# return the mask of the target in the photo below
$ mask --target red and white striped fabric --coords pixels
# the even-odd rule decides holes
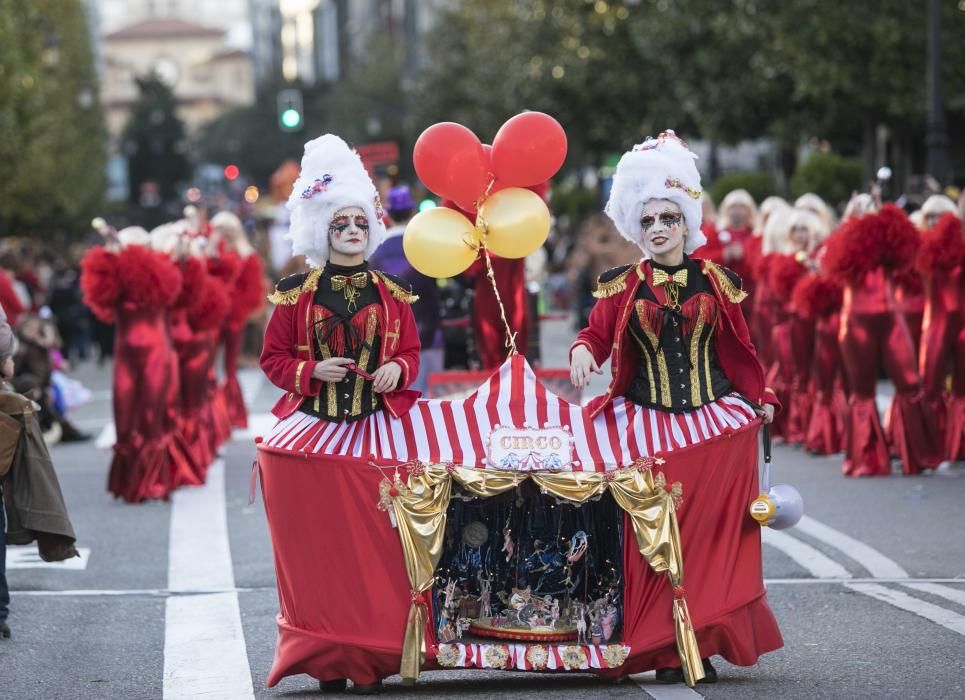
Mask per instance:
[[[628,465],[637,459],[685,448],[749,426],[756,418],[753,408],[735,393],[683,414],[641,407],[618,397],[592,420],[585,408],[566,402],[544,388],[522,355],[508,359],[475,393],[462,400],[419,400],[405,416],[395,420],[384,411],[353,423],[330,423],[300,412],[278,422],[265,438],[264,445],[293,451],[403,461],[418,460],[427,463],[452,463],[466,467],[485,468],[490,433],[498,426],[529,427],[560,426],[569,428],[575,438],[575,458],[570,471],[608,471]]]

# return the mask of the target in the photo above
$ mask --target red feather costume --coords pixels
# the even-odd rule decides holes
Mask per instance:
[[[247,411],[237,375],[238,361],[241,350],[244,330],[249,318],[263,307],[266,293],[262,262],[258,254],[252,253],[240,261],[240,269],[231,287],[231,306],[227,321],[222,330],[221,339],[224,346],[224,381],[222,387],[232,427],[247,428]]]
[[[87,304],[99,319],[117,325],[114,355],[113,406],[117,437],[108,482],[109,492],[132,503],[154,498],[166,498],[178,479],[180,454],[173,441],[174,427],[169,409],[179,387],[177,359],[171,341],[167,320],[168,309],[179,295],[182,281],[178,269],[168,259],[146,247],[130,246],[117,253],[98,247],[89,251],[81,262],[81,285]]]
[[[965,233],[962,221],[949,212],[931,229],[924,231],[916,262],[917,269],[924,279],[925,289],[925,303],[919,367],[923,383],[927,415],[933,417],[933,429],[944,435],[944,459],[956,461],[965,457],[965,306],[962,301],[965,294],[965,275],[962,270],[965,259]],[[952,375],[952,390],[945,403],[945,382],[950,370]]]
[[[174,412],[176,416],[177,433],[187,447],[194,479],[198,483],[204,483],[208,468],[214,457],[210,448],[209,429],[207,423],[201,419],[203,412],[201,387],[188,381],[192,374],[192,364],[197,353],[195,339],[195,333],[189,321],[189,313],[202,302],[207,275],[203,261],[196,258],[187,258],[179,263],[183,281],[182,290],[171,311],[171,333],[179,363],[182,387],[174,403]]]
[[[209,340],[214,345],[211,349],[208,382],[211,386],[209,390],[211,395],[211,408],[214,421],[214,443],[216,448],[231,438],[232,424],[225,391],[225,385],[218,382],[216,365],[218,346],[222,344],[224,331],[227,327],[231,308],[231,299],[235,285],[242,267],[242,261],[239,255],[226,245],[220,244],[217,256],[208,258],[207,265],[210,278],[218,283],[221,291],[217,296],[227,298],[228,307],[219,314],[221,325]]]
[[[824,261],[827,274],[845,286],[839,334],[840,347],[851,393],[849,415],[850,431],[843,470],[849,476],[889,475],[891,471],[889,445],[882,428],[875,403],[876,383],[879,369],[882,365],[897,389],[889,414],[891,443],[901,460],[904,474],[916,474],[937,464],[938,458],[922,407],[921,390],[912,336],[895,296],[895,275],[905,272],[913,262],[918,243],[918,233],[901,209],[886,204],[879,213],[848,220],[829,238]]]
[[[813,324],[808,320],[797,316],[793,311],[790,301],[796,283],[807,274],[807,267],[794,255],[772,254],[767,257],[765,272],[767,292],[771,297],[768,319],[771,342],[772,361],[767,374],[767,382],[787,409],[775,418],[771,433],[777,437],[782,437],[789,443],[803,442],[810,413],[810,398],[806,388],[809,374],[810,351],[813,344]]]
[[[841,359],[837,336],[840,323],[840,312],[843,293],[841,287],[827,276],[810,274],[797,281],[792,296],[792,307],[799,318],[813,324],[814,339],[809,382],[806,390],[811,398],[810,417],[806,425],[804,444],[806,450],[814,454],[827,455],[842,452],[845,447],[847,410],[840,410],[843,393],[840,389],[840,371]]]
[[[230,310],[230,299],[226,285],[217,275],[205,274],[200,297],[188,312],[188,322],[192,330],[191,345],[185,363],[186,374],[184,382],[192,384],[184,393],[193,412],[197,413],[211,459],[217,454],[217,450],[230,436],[231,429],[223,396],[218,390],[215,364],[219,337]]]

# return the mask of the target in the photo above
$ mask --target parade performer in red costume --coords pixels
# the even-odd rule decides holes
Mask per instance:
[[[768,288],[779,304],[779,310],[772,329],[773,362],[768,372],[768,384],[774,388],[786,409],[780,427],[780,433],[788,443],[797,444],[805,440],[812,409],[812,398],[808,389],[811,376],[811,364],[814,341],[814,323],[809,316],[799,313],[793,303],[793,291],[801,279],[815,268],[814,255],[819,245],[828,235],[820,219],[809,211],[796,209],[791,211],[787,226],[786,242],[781,245],[786,254],[775,254],[770,257],[767,272]]]
[[[238,260],[238,270],[229,289],[231,304],[230,312],[220,337],[224,348],[224,380],[221,387],[232,427],[246,428],[248,415],[237,374],[245,326],[252,315],[263,307],[265,294],[264,272],[261,259],[247,238],[240,220],[231,212],[220,212],[211,219],[212,238],[217,242],[222,257],[231,255]]]
[[[670,130],[635,147],[621,158],[614,176],[612,192],[605,210],[623,236],[637,244],[645,256],[639,263],[616,268],[601,275],[588,327],[582,330],[570,350],[571,379],[576,386],[583,387],[609,356],[613,375],[606,393],[587,404],[593,416],[609,404],[630,403],[695,420],[700,408],[710,405],[722,410],[737,410],[727,403],[730,398],[748,402],[766,423],[772,420],[779,401],[765,386],[763,369],[757,359],[739,303],[745,298],[738,275],[710,261],[688,256],[705,242],[701,227],[701,186],[693,154]],[[707,637],[696,627],[707,683],[717,679],[708,657],[718,653],[736,662],[752,658],[782,646],[782,639],[761,587],[761,597],[747,606],[748,616],[743,627]],[[656,677],[662,682],[681,682],[684,676],[679,668],[659,668]],[[747,453],[748,468],[756,470],[756,452]],[[761,579],[760,569],[736,574]]]
[[[796,284],[792,297],[792,308],[801,322],[813,324],[813,346],[799,349],[810,359],[808,364],[810,380],[804,391],[811,397],[810,416],[807,420],[804,441],[805,449],[812,454],[823,455],[835,454],[844,450],[846,436],[845,413],[838,404],[839,378],[841,361],[837,335],[840,324],[840,311],[842,299],[842,288],[828,277],[817,273],[810,273]]]
[[[829,238],[823,260],[825,272],[844,287],[839,340],[850,392],[849,435],[843,471],[846,476],[887,475],[891,473],[889,446],[878,415],[875,398],[879,368],[883,367],[895,385],[896,393],[889,411],[893,447],[901,459],[903,474],[916,474],[937,464],[941,457],[936,453],[937,437],[930,434],[922,403],[922,391],[911,332],[895,298],[895,276],[905,273],[913,263],[919,244],[918,233],[903,211],[893,205],[885,205],[878,211],[847,219]]]
[[[728,192],[720,204],[717,222],[708,235],[708,240],[704,248],[696,253],[728,267],[741,277],[749,297],[754,295],[749,283],[753,278],[752,260],[748,255],[750,243],[754,237],[754,226],[758,213],[756,204],[751,194],[742,188]]]
[[[926,300],[919,366],[925,393],[926,415],[930,417],[934,431],[944,435],[944,460],[961,460],[965,454],[965,302],[965,275],[962,270],[965,263],[965,233],[960,219],[950,212],[945,214],[932,226],[922,232],[922,244],[917,257],[917,269],[924,278]],[[946,401],[945,382],[950,370],[952,375],[952,390]]]
[[[140,228],[122,230],[115,239],[112,235],[104,246],[91,249],[82,260],[81,284],[86,304],[99,319],[117,325],[114,355],[113,408],[117,435],[108,483],[110,493],[131,502],[166,498],[174,485],[175,463],[172,457],[172,433],[174,429],[169,411],[172,387],[176,390],[178,383],[177,365],[167,323],[167,312],[181,290],[181,277],[175,265],[163,255],[152,250],[148,233]]]
[[[396,417],[410,410],[419,393],[406,389],[418,375],[420,346],[418,332],[410,306],[415,299],[406,281],[368,267],[367,259],[384,239],[383,213],[378,195],[357,154],[336,136],[328,134],[306,144],[301,173],[288,205],[293,217],[289,234],[295,255],[304,255],[313,270],[281,279],[270,299],[276,306],[266,330],[261,366],[270,380],[287,392],[272,409],[280,420],[273,433],[298,423],[302,437],[288,448],[337,454],[343,448],[361,456],[368,455],[369,418],[384,410]],[[337,431],[338,441],[327,442]]]

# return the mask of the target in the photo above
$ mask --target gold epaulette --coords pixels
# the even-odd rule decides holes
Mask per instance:
[[[317,288],[318,281],[321,275],[321,268],[315,268],[309,272],[302,284],[286,291],[281,291],[276,288],[274,292],[268,296],[268,301],[273,304],[278,305],[294,305],[303,293],[309,291],[314,292]]]
[[[747,293],[735,285],[725,272],[717,264],[707,259],[704,264],[704,269],[705,273],[712,273],[716,280],[720,289],[730,302],[735,303],[739,303],[748,297]]]
[[[592,294],[593,298],[601,299],[611,297],[624,291],[626,287],[626,279],[635,269],[637,265],[631,265],[623,272],[611,280],[606,281],[598,280],[598,284],[597,288]]]
[[[375,269],[373,272],[377,281],[383,283],[392,295],[394,299],[410,304],[418,301],[419,296],[412,293],[411,289],[407,290],[391,279],[384,273]]]

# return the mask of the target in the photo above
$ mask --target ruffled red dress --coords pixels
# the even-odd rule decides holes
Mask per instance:
[[[262,262],[257,254],[252,253],[241,261],[240,270],[233,283],[231,295],[231,306],[227,321],[222,330],[221,338],[224,348],[224,378],[222,384],[222,389],[231,425],[237,428],[246,428],[248,423],[248,415],[237,374],[239,358],[241,351],[244,329],[250,317],[264,306],[266,291]]]
[[[965,271],[965,232],[961,221],[952,214],[946,214],[933,228],[923,233],[916,266],[924,278],[925,302],[919,365],[925,394],[924,399],[927,414],[932,420],[934,429],[943,436],[944,456],[945,460],[959,460],[965,458],[965,301]],[[951,392],[946,392],[946,382],[950,372],[952,377]]]
[[[831,279],[822,275],[810,274],[801,279],[795,286],[792,298],[792,307],[798,317],[813,324],[813,348],[801,349],[813,355],[810,364],[810,377],[806,391],[811,398],[810,417],[806,425],[804,444],[806,451],[824,456],[844,451],[846,435],[846,411],[842,411],[840,404],[841,389],[840,382],[841,360],[837,337],[840,324],[840,311],[842,300],[842,289]]]
[[[916,474],[927,468],[933,468],[940,460],[937,440],[923,411],[922,394],[913,339],[905,317],[896,300],[894,277],[903,273],[912,265],[919,244],[918,233],[902,210],[886,204],[879,213],[848,220],[830,236],[824,261],[827,274],[845,284],[839,334],[840,347],[850,389],[849,434],[843,472],[849,476],[890,475],[890,448],[900,457],[904,474]],[[895,386],[896,393],[889,411],[889,440],[882,426],[875,401],[878,372],[883,367]]]
[[[214,431],[213,436],[215,450],[231,437],[232,425],[224,385],[218,381],[216,362],[218,350],[222,342],[222,333],[227,324],[231,306],[231,295],[240,271],[242,262],[240,256],[226,246],[221,246],[217,257],[207,258],[208,275],[221,286],[222,295],[228,300],[228,307],[220,317],[221,326],[213,333],[209,333],[207,339],[212,345],[209,356],[210,361],[207,380],[209,386],[212,419]]]
[[[131,246],[116,254],[98,246],[88,252],[82,261],[81,285],[87,304],[99,319],[117,325],[114,354],[113,409],[117,436],[107,486],[111,493],[130,502],[165,498],[177,484],[179,469],[183,467],[179,451],[173,442],[174,427],[170,407],[178,389],[178,366],[168,327],[168,310],[179,294],[182,281],[177,267],[165,257],[145,247]]]
[[[795,284],[807,273],[807,267],[794,255],[773,254],[768,256],[766,272],[766,289],[771,298],[768,311],[771,337],[770,343],[772,358],[767,374],[767,383],[777,395],[785,409],[783,413],[775,417],[772,434],[794,444],[804,441],[811,409],[811,402],[807,389],[810,373],[810,363],[814,329],[812,321],[795,313],[791,300]]]

